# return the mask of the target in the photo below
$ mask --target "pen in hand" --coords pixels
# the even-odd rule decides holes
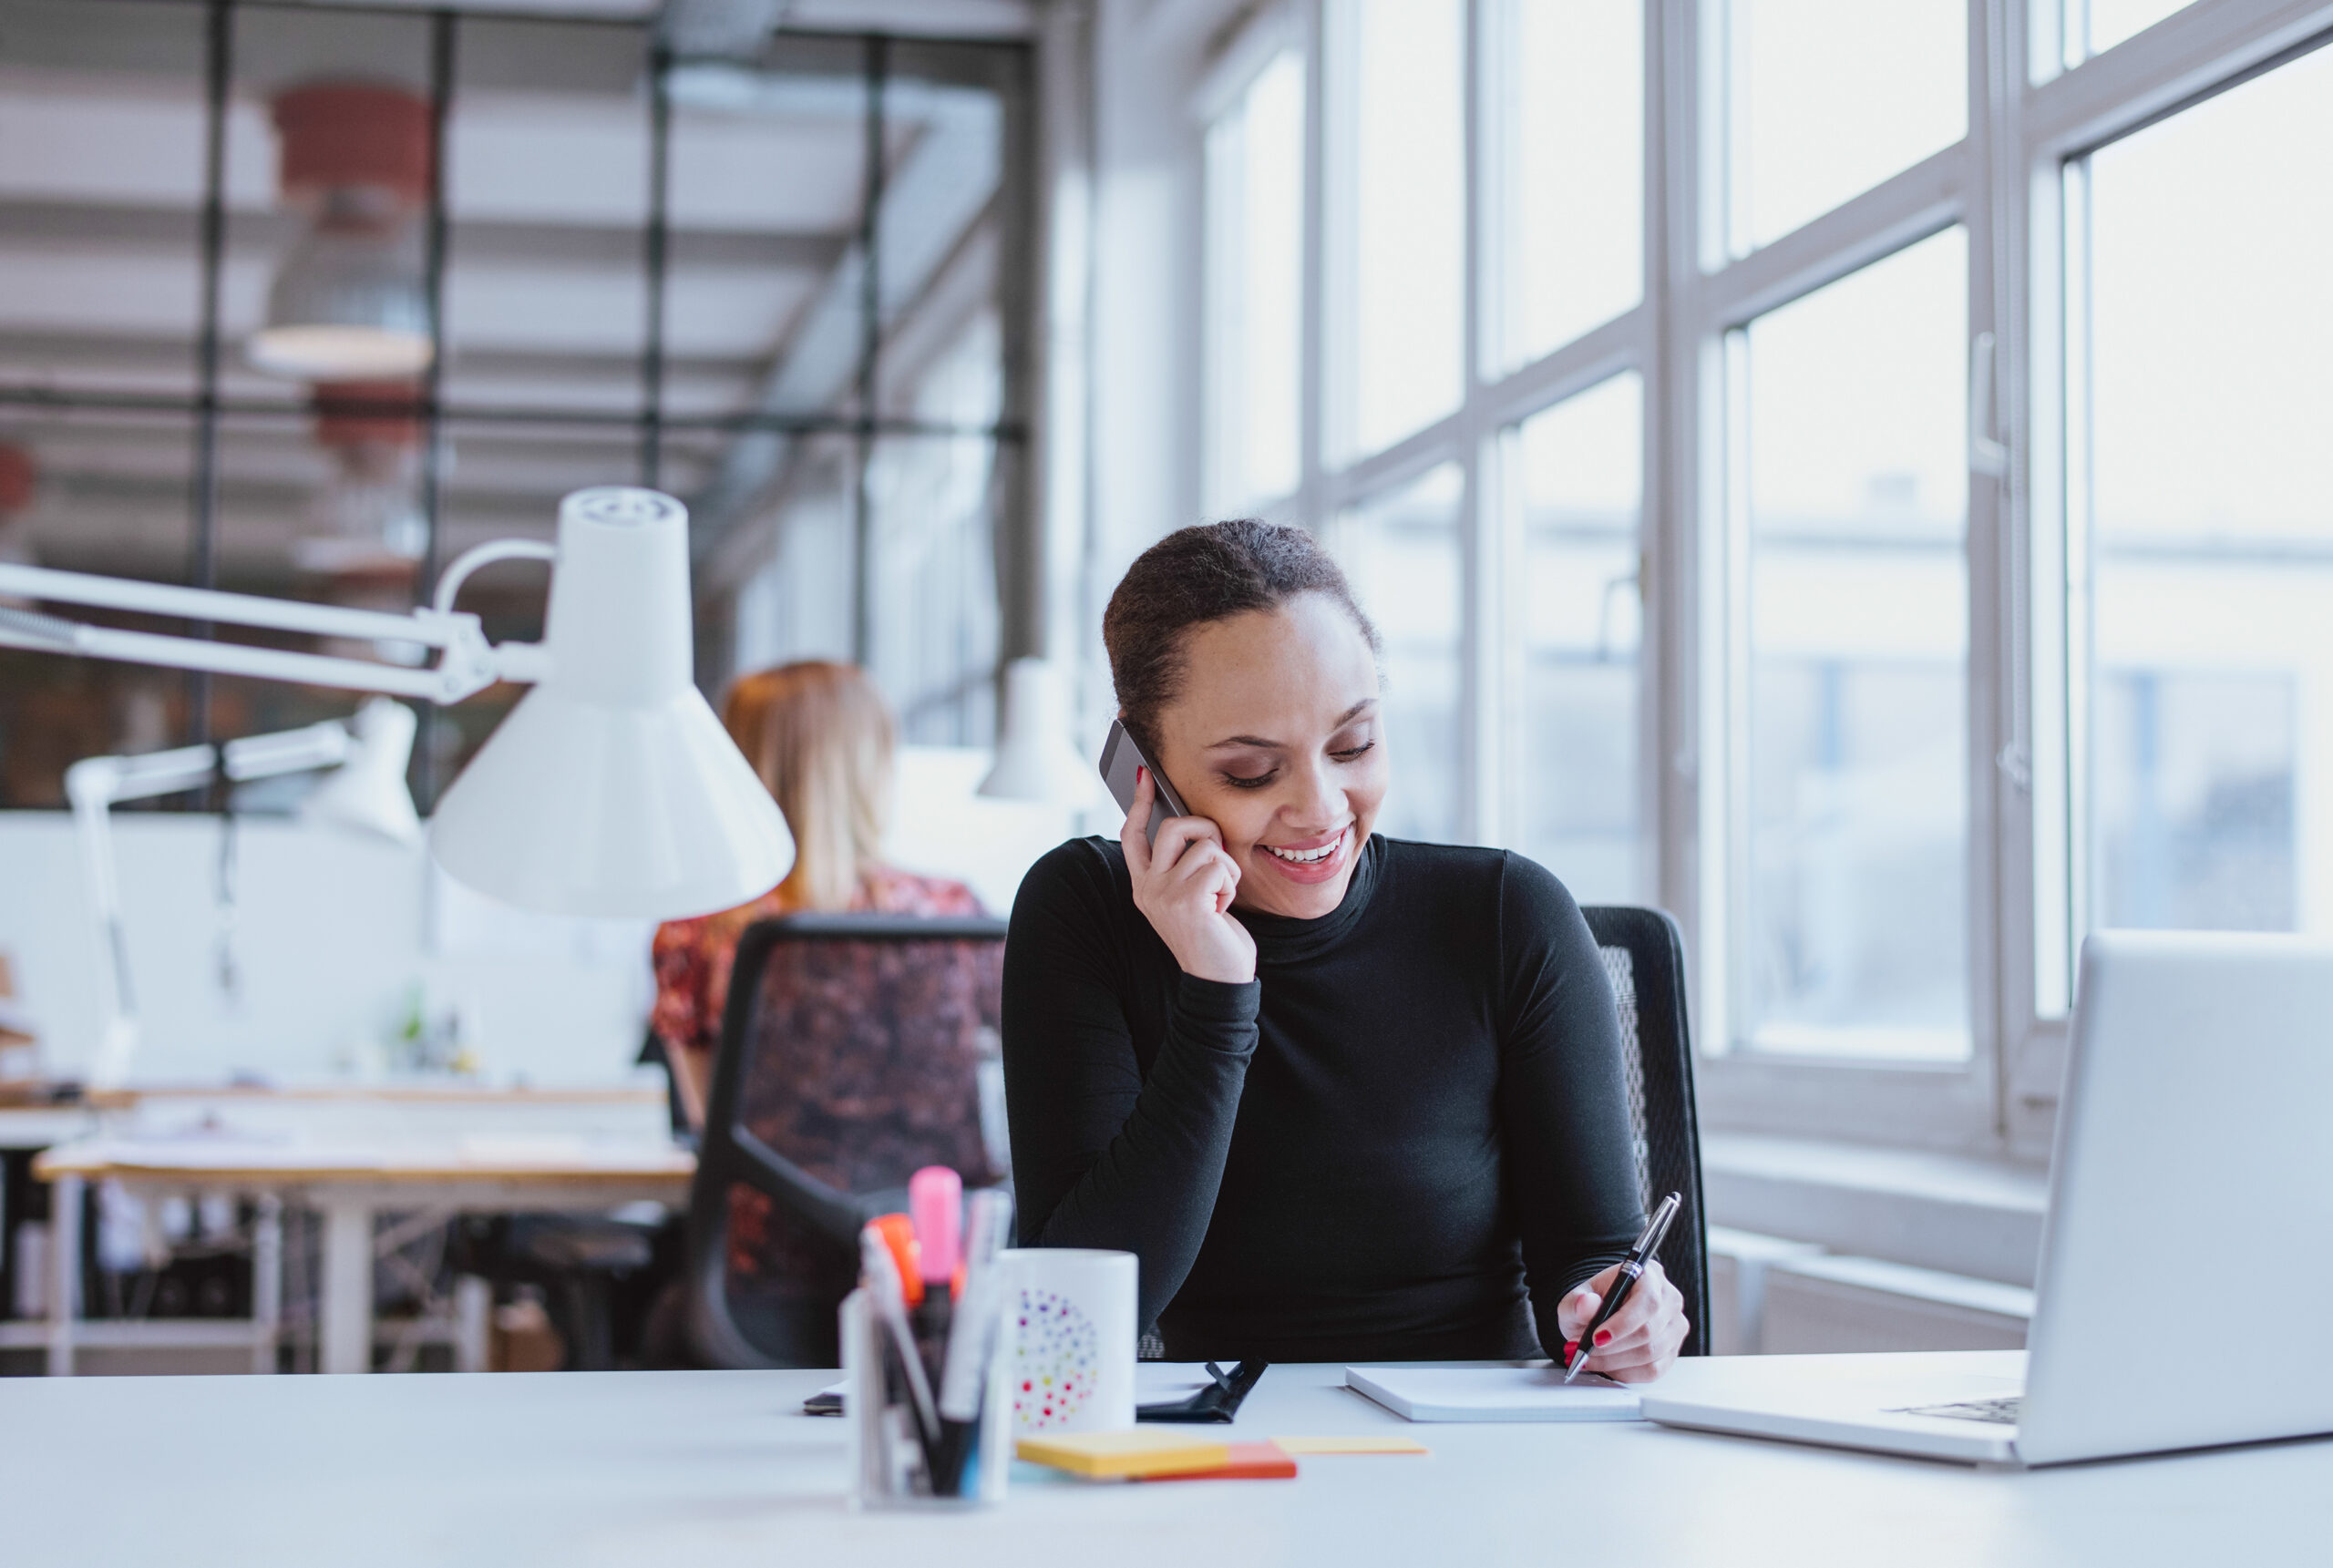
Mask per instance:
[[[1649,1262],[1660,1245],[1681,1205],[1681,1194],[1672,1192],[1659,1204],[1645,1229],[1621,1262],[1612,1286],[1591,1320],[1581,1329],[1562,1381],[1569,1385],[1585,1367],[1591,1354],[1596,1333],[1624,1307]]]

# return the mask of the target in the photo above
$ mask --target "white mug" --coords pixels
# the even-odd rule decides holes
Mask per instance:
[[[1016,1433],[1116,1430],[1134,1427],[1136,1341],[1137,1258],[1131,1252],[1040,1247],[1006,1250],[1012,1354],[1009,1380]]]

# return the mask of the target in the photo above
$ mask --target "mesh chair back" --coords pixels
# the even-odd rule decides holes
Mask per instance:
[[[904,1207],[907,1177],[923,1164],[951,1165],[971,1188],[1002,1182],[1005,1159],[986,1140],[981,1102],[998,1054],[1003,921],[870,915],[802,915],[753,925],[739,941],[714,1067],[690,1212],[692,1316],[701,1352],[722,1366],[836,1365],[835,1311],[856,1278],[858,1230],[873,1214]]]
[[[1681,1291],[1691,1326],[1682,1353],[1708,1355],[1710,1341],[1706,1229],[1684,986],[1683,946],[1679,927],[1666,913],[1640,907],[1584,907],[1583,913],[1598,944],[1618,1002],[1626,1064],[1638,1182],[1647,1212],[1670,1191],[1682,1194],[1682,1207],[1658,1255],[1671,1282]]]

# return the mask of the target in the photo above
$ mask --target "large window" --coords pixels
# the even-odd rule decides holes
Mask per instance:
[[[1243,486],[1328,537],[1387,630],[1396,830],[1510,845],[1546,862],[1585,899],[1660,903],[1685,927],[1710,1123],[1966,1145],[2046,1148],[2080,938],[2105,924],[2333,930],[2333,821],[2318,804],[2333,740],[2333,325],[2321,266],[2333,243],[2332,13],[2267,0],[1288,0],[1261,13],[1279,44],[1221,56],[1209,149],[1235,147],[1304,58],[1319,145],[1273,144],[1280,178],[1304,169],[1301,234],[1280,230],[1269,264],[1300,276],[1297,314],[1260,338],[1230,289],[1208,296],[1209,334],[1239,325],[1243,353],[1299,354],[1290,471]],[[1254,152],[1209,158],[1209,247],[1268,228],[1242,204]],[[1259,421],[1214,377],[1204,436],[1211,473],[1239,465]]]

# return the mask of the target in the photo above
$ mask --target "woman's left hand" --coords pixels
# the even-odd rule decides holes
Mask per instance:
[[[1649,1260],[1638,1283],[1618,1312],[1598,1332],[1586,1369],[1623,1383],[1653,1381],[1674,1362],[1689,1329],[1681,1293],[1670,1282],[1657,1259]],[[1557,1320],[1568,1348],[1597,1313],[1619,1275],[1617,1264],[1570,1292],[1558,1305]]]

